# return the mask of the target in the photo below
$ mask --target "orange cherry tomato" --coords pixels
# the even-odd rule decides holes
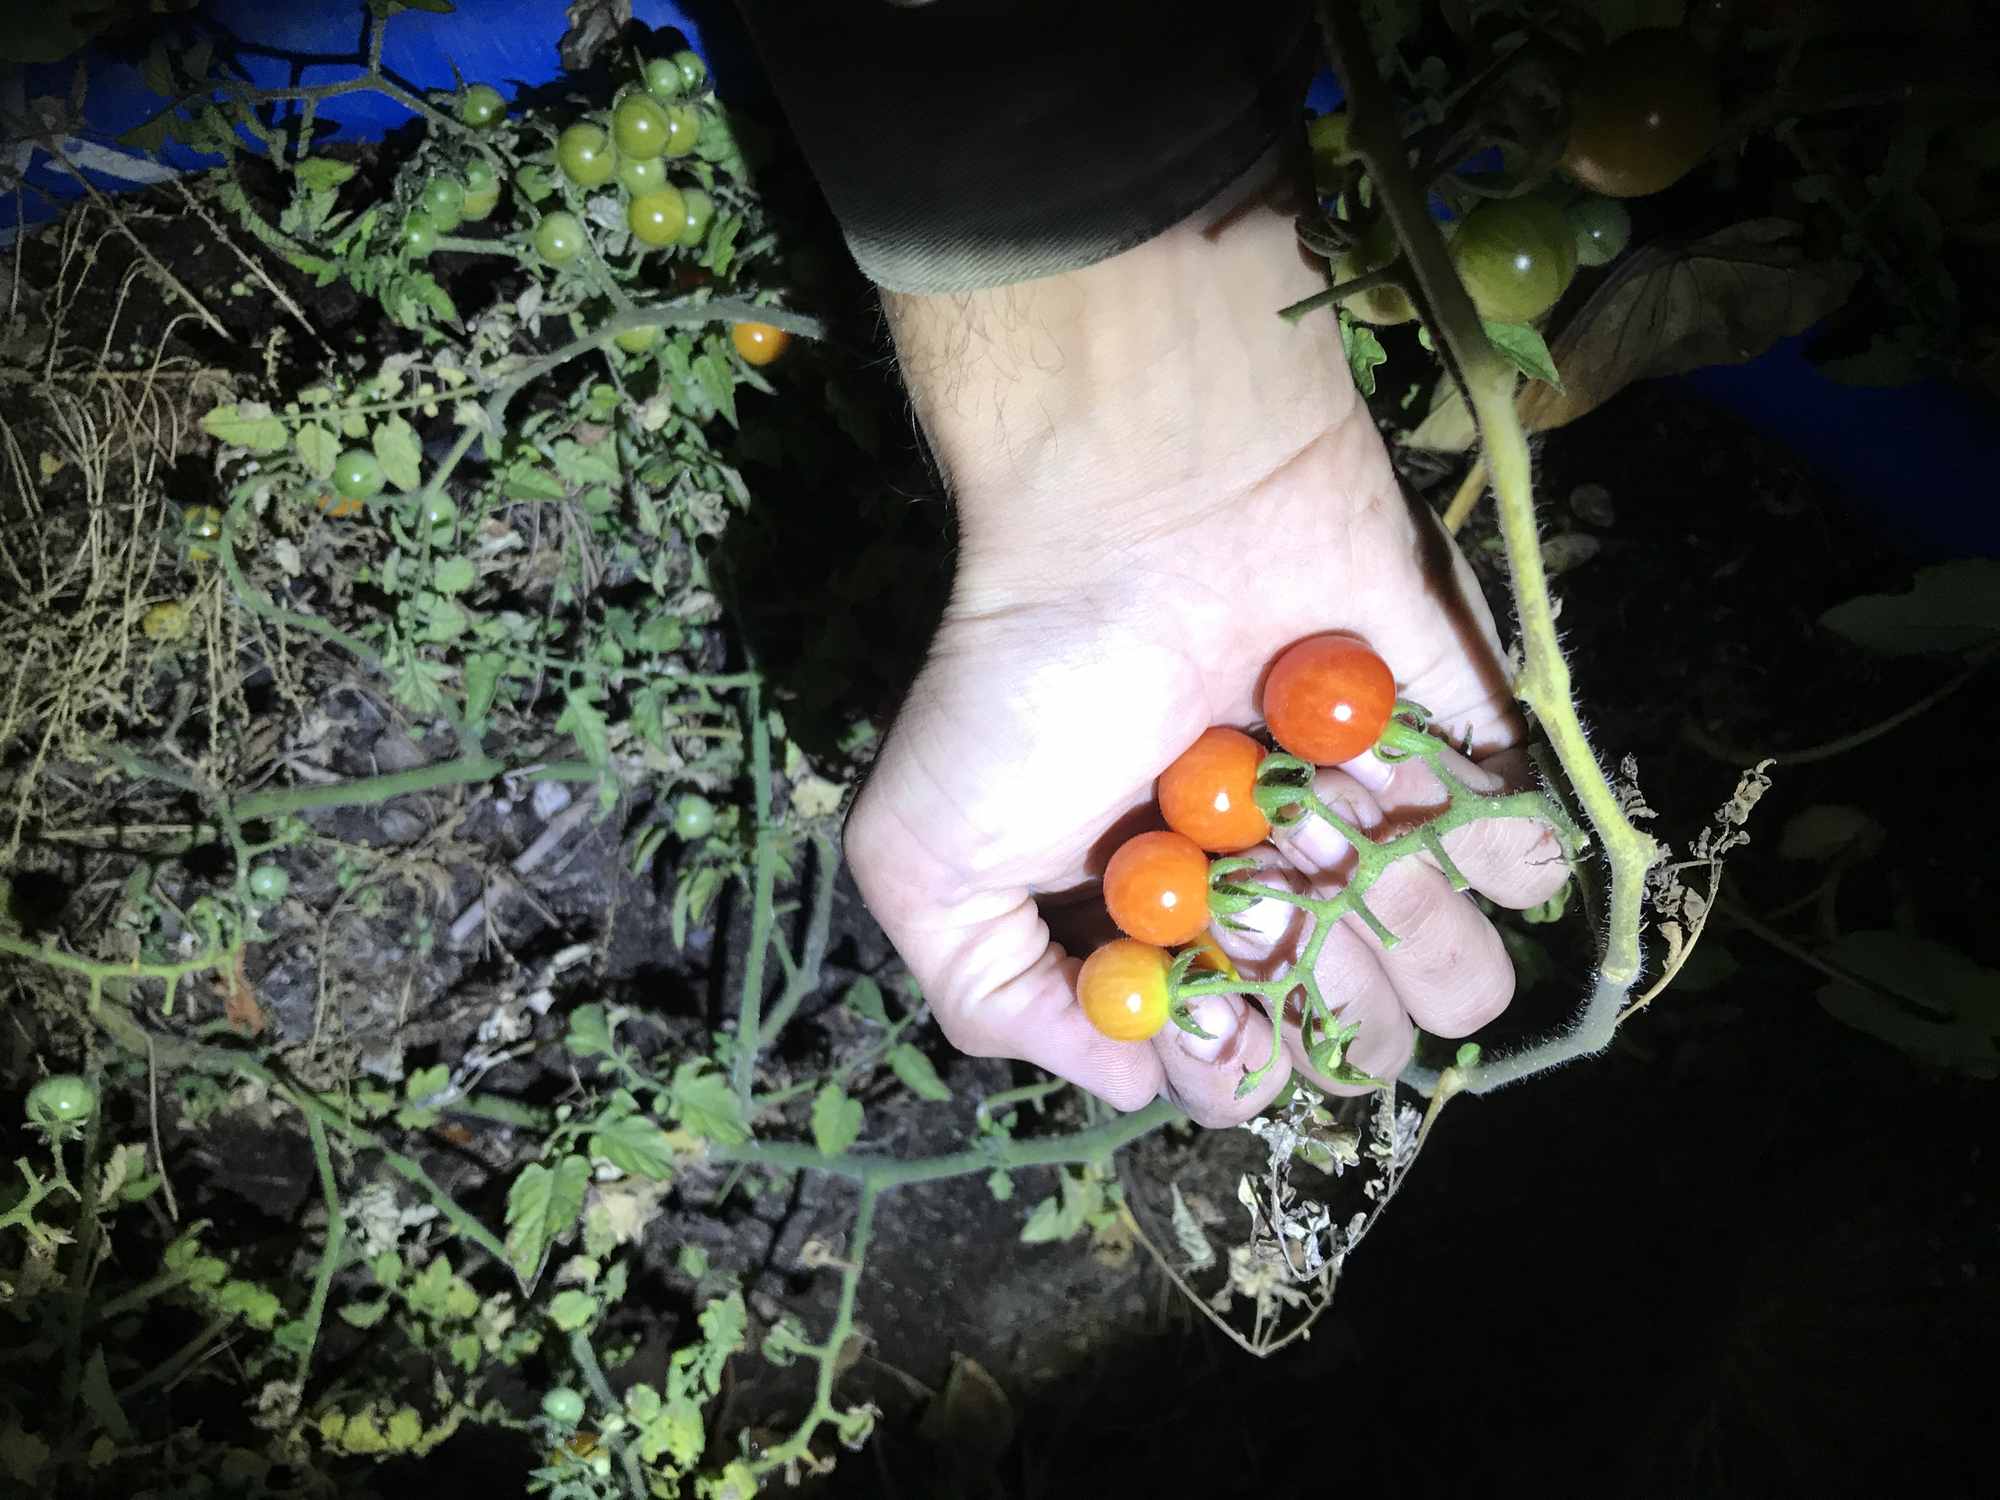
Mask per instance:
[[[1207,896],[1208,860],[1198,845],[1181,833],[1155,830],[1129,839],[1111,858],[1104,875],[1104,898],[1110,915],[1121,931],[1145,943],[1166,946],[1185,944],[1206,930],[1210,921]]]
[[[733,324],[731,331],[732,342],[738,354],[750,365],[761,367],[773,363],[783,354],[791,339],[789,334],[769,324],[751,321]]]
[[[1203,971],[1223,975],[1231,979],[1240,978],[1240,973],[1233,961],[1210,933],[1204,932],[1190,945],[1195,955],[1190,971]]]
[[[334,491],[321,493],[314,501],[316,509],[332,519],[344,519],[365,513],[365,503],[360,499],[341,495]]]
[[[1266,752],[1256,740],[1236,729],[1218,726],[1207,729],[1158,779],[1158,802],[1168,826],[1213,853],[1234,855],[1267,838],[1271,825],[1253,798],[1256,771]]]
[[[1309,638],[1288,648],[1275,662],[1262,692],[1266,723],[1282,748],[1301,759],[1324,765],[1338,764],[1359,755],[1374,745],[1395,709],[1396,686],[1388,665],[1367,645],[1351,636],[1328,634]]]
[[[1127,937],[1103,944],[1086,959],[1078,976],[1078,998],[1088,1021],[1104,1035],[1118,1041],[1145,1041],[1159,1032],[1167,1021],[1169,1000],[1167,978],[1172,959],[1163,949]]]

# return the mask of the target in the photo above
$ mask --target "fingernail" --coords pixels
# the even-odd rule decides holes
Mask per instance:
[[[1241,1024],[1240,1002],[1221,996],[1205,996],[1190,1002],[1189,1017],[1212,1038],[1205,1040],[1185,1031],[1178,1032],[1179,1043],[1186,1055],[1199,1061],[1213,1061],[1220,1057],[1233,1042]]]
[[[1397,773],[1397,766],[1383,760],[1370,751],[1341,765],[1340,769],[1371,792],[1380,792],[1389,786]]]

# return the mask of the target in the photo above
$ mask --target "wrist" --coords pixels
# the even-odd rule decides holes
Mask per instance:
[[[1297,246],[1291,211],[1271,191],[1268,164],[1202,212],[1138,247],[1083,270],[988,291],[948,296],[887,295],[885,303],[912,403],[959,508],[964,557],[970,565],[1033,555],[1037,570],[1089,561],[1092,551],[1129,533],[1211,506],[1271,474],[1329,431],[1368,418],[1351,381],[1331,313],[1285,324],[1277,309],[1324,286],[1324,274]]]

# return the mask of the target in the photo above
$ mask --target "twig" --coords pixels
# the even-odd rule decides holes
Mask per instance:
[[[508,866],[513,875],[522,876],[536,868],[556,850],[574,827],[588,817],[595,804],[592,798],[579,797],[550,821],[539,835]],[[454,946],[463,943],[478,929],[485,918],[489,903],[483,894],[473,900],[453,922],[448,931],[448,941]]]

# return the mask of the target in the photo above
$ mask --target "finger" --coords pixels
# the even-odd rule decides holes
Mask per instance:
[[[1171,1025],[1153,1041],[1164,1073],[1165,1094],[1197,1124],[1214,1129],[1237,1125],[1262,1112],[1283,1088],[1291,1073],[1291,1058],[1282,1046],[1275,1050],[1272,1023],[1263,1008],[1244,995],[1211,995],[1192,1002],[1189,1014],[1211,1039],[1198,1038]],[[1269,1062],[1272,1066],[1253,1089],[1239,1096],[1242,1081]]]

